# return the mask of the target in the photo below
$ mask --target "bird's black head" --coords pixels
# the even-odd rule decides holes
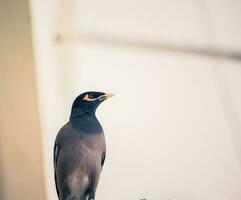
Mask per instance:
[[[87,92],[83,93],[76,98],[73,103],[72,107],[71,114],[70,118],[72,119],[79,116],[83,114],[94,115],[97,108],[102,102],[110,97],[114,96],[113,95],[112,93],[107,93],[92,91]]]

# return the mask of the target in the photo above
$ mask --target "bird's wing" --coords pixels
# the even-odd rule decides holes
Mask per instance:
[[[104,151],[102,155],[101,162],[101,169],[103,167],[105,160],[106,155],[106,151]]]
[[[57,142],[55,142],[54,149],[54,168],[55,174],[54,172],[55,182],[56,187],[58,198],[59,196],[59,192],[57,182],[56,171],[57,167],[57,163],[59,151],[59,147]]]

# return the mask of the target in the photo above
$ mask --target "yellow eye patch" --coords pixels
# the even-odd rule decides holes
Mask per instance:
[[[83,99],[83,100],[90,101],[95,101],[97,99],[95,98],[91,95],[86,94],[84,98]]]

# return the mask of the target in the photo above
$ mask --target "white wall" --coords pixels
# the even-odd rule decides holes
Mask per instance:
[[[178,0],[167,4],[163,1],[152,1],[114,3],[110,1],[81,1],[75,5],[74,1],[62,1],[62,6],[56,2],[48,3],[32,0],[33,32],[35,37],[36,55],[39,64],[37,69],[39,93],[42,114],[43,136],[45,152],[45,172],[49,199],[56,199],[53,177],[52,160],[53,140],[58,130],[64,122],[68,120],[71,105],[74,98],[80,93],[86,90],[112,91],[116,93],[116,97],[104,103],[99,109],[97,114],[105,130],[108,150],[106,162],[100,182],[96,199],[129,199],[168,200],[203,200],[237,200],[241,198],[240,188],[241,184],[241,139],[239,135],[241,128],[241,62],[237,61],[210,58],[196,55],[175,53],[134,47],[100,43],[93,41],[65,41],[56,44],[53,40],[55,32],[77,34],[83,31],[87,33],[126,38],[130,40],[141,40],[182,45],[203,47],[215,45],[226,49],[239,50],[239,36],[227,38],[224,44],[220,43],[223,36],[216,36],[218,32],[206,30],[209,25],[205,24],[206,20],[200,23],[195,2],[185,1],[182,5]],[[229,25],[228,20],[237,20],[234,5],[237,1],[230,3],[223,1],[219,4],[227,13],[232,13],[234,18],[230,17],[225,21],[219,22],[219,27],[225,28]],[[210,13],[217,19],[219,7],[212,11],[217,2],[209,1],[204,5],[209,7]],[[234,26],[235,34],[240,31],[240,27]],[[212,27],[217,27],[216,21]]]

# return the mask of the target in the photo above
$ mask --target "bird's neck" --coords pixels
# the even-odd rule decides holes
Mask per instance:
[[[70,120],[71,126],[75,129],[83,133],[90,134],[99,134],[103,133],[103,130],[101,125],[95,115],[96,114],[85,112],[78,112],[80,113],[73,116],[71,114]]]

